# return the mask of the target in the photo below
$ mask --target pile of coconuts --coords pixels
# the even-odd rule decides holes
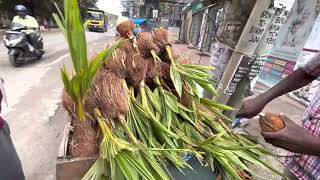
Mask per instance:
[[[63,91],[62,104],[72,118],[71,124],[73,128],[68,153],[71,157],[90,157],[99,154],[99,140],[97,132],[98,129],[97,124],[93,116],[93,110],[98,107],[101,111],[103,116],[113,119],[123,119],[129,109],[127,100],[127,96],[120,80],[125,80],[129,86],[133,86],[135,89],[139,89],[140,84],[143,80],[149,88],[153,89],[157,86],[154,81],[155,76],[159,78],[167,85],[164,87],[171,91],[174,90],[173,84],[170,77],[170,61],[165,49],[167,45],[171,46],[173,42],[168,30],[155,28],[150,32],[142,32],[137,35],[135,43],[129,40],[123,42],[120,48],[117,49],[98,72],[85,101],[85,111],[90,121],[78,122],[76,114],[76,105],[67,93]],[[186,106],[190,106],[191,100],[186,93],[179,100]],[[179,60],[183,63],[188,63],[187,56]],[[174,58],[179,58],[179,56],[173,53]],[[161,61],[157,60],[159,57]]]
[[[225,123],[231,120],[220,112],[234,110],[233,108],[202,97],[199,86],[214,96],[218,96],[213,86],[209,72],[213,67],[190,64],[187,56],[175,54],[172,39],[168,30],[155,28],[150,32],[141,32],[134,38],[127,38],[104,63],[97,73],[84,102],[85,116],[85,121],[78,121],[76,105],[67,93],[63,92],[62,102],[64,107],[69,113],[73,129],[70,135],[70,142],[67,154],[72,157],[99,157],[83,179],[104,178],[118,174],[113,171],[121,171],[120,176],[138,175],[138,179],[172,179],[163,164],[169,162],[180,170],[191,167],[182,157],[187,154],[192,154],[205,166],[210,166],[214,173],[220,173],[226,178],[240,179],[244,172],[255,173],[248,169],[245,163],[249,162],[257,164],[268,170],[277,174],[281,173],[260,160],[260,155],[267,154],[266,150],[258,146],[256,141],[241,135],[233,134]],[[108,173],[104,174],[99,171],[104,168],[109,165]],[[123,31],[122,36],[127,35]]]

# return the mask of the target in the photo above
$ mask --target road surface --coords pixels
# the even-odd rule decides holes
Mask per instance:
[[[7,51],[0,39],[0,75],[4,80],[7,93],[8,103],[8,107],[4,107],[2,114],[10,125],[13,141],[20,157],[25,174],[27,180],[48,180],[55,179],[55,166],[58,149],[62,133],[67,120],[65,111],[60,107],[61,98],[61,94],[63,86],[60,77],[59,69],[65,63],[70,70],[71,65],[69,57],[67,45],[62,34],[58,31],[48,33],[44,33],[44,39],[45,49],[46,53],[40,61],[29,63],[20,68],[15,68],[10,65],[7,59]],[[115,33],[95,33],[87,32],[88,51],[88,55],[92,57],[96,53],[104,47],[107,41],[111,41]]]

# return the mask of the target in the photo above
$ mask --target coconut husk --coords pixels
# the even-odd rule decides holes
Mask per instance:
[[[144,58],[147,58],[152,57],[151,50],[154,50],[157,55],[161,54],[160,53],[160,49],[157,46],[153,41],[153,37],[151,33],[152,32],[142,32],[138,34],[136,38],[137,40],[137,46],[139,50],[139,51]]]
[[[126,90],[121,83],[121,79],[118,77],[113,73],[110,71],[106,70],[101,72],[100,72],[95,82],[94,83],[95,88],[93,92],[95,96],[95,101],[96,101],[104,116],[111,118],[115,118],[120,114],[125,115],[128,111],[129,107],[128,100],[128,95],[126,91]]]
[[[96,88],[93,83],[91,86],[91,88],[86,96],[85,104],[84,107],[85,105],[84,109],[85,107],[85,112],[90,114],[93,115],[93,113],[94,109],[98,107],[98,103],[96,101],[94,92],[94,88]]]
[[[127,79],[126,79],[129,84],[132,85],[136,88],[138,88],[140,84],[146,77],[146,73],[148,64],[148,60],[144,59],[140,54],[136,53],[134,54],[132,54],[128,55],[128,57],[125,62],[125,66],[127,67],[127,72],[128,74]]]
[[[189,88],[185,86],[184,85],[183,90],[180,100],[180,103],[184,105],[184,106],[189,108],[192,107],[192,96],[187,92],[186,88]]]
[[[160,77],[162,82],[162,84],[164,88],[165,89],[174,93],[175,93],[175,90],[172,80],[171,81],[170,70],[171,64],[167,62],[163,62],[162,60],[161,65],[161,73]]]
[[[129,38],[128,35],[128,33],[132,33],[133,30],[135,26],[133,22],[129,20],[128,20],[124,22],[123,22],[116,27],[117,32],[123,37],[128,38]]]
[[[264,115],[266,116],[261,116],[259,120],[259,124],[260,124],[261,131],[266,132],[275,132],[280,130],[284,128],[285,128],[285,124],[280,115],[268,112]]]
[[[112,72],[120,78],[123,79],[127,78],[128,74],[126,73],[128,72],[127,68],[128,62],[130,62],[132,61],[132,57],[133,55],[137,57],[138,53],[134,48],[131,42],[129,41],[125,41],[112,55],[106,62],[104,66],[105,69],[107,70],[111,70],[111,72]]]
[[[62,99],[62,104],[65,109],[69,114],[69,116],[76,118],[76,112],[77,114],[76,108],[77,110],[76,104],[71,98],[69,94],[64,90],[63,92]],[[95,101],[94,97],[92,93],[92,90],[89,90],[88,94],[87,94],[84,106],[85,112],[90,113],[97,107],[97,103]]]
[[[149,58],[148,60],[147,58],[148,63],[147,78],[150,78],[152,81],[156,76],[160,78],[169,80],[171,79],[170,74],[170,67],[171,65],[169,63],[161,61],[154,61],[153,58]]]
[[[159,28],[156,28],[152,30],[151,33],[153,37],[153,41],[157,46],[158,47],[162,50],[165,50],[166,45],[170,45],[171,46],[173,42],[172,41],[171,35],[170,34],[167,30]]]
[[[91,157],[96,156],[99,152],[99,140],[98,142],[96,127],[92,124],[92,121],[88,120],[81,122],[80,123],[77,119],[73,118],[72,122],[73,130],[72,137],[70,143],[69,150],[69,154],[73,157]]]
[[[237,174],[240,176],[241,180],[252,180],[253,179],[251,174],[243,170],[239,170],[238,169]]]
[[[162,78],[165,79],[171,80],[170,74],[170,70],[171,64],[164,62],[162,64],[162,71],[161,69],[162,73]]]
[[[76,105],[68,93],[64,90],[63,89],[62,98],[62,104],[65,109],[69,114],[70,116],[74,116],[75,118],[76,110]]]
[[[130,39],[126,40],[125,40],[118,49],[125,52],[127,54],[131,54],[136,52],[138,51],[134,48],[133,44],[133,40],[128,40]]]
[[[102,69],[109,70],[120,78],[123,79],[125,79],[127,75],[126,72],[125,61],[127,57],[127,53],[124,51],[120,49],[117,49],[108,60],[106,60],[104,65]]]

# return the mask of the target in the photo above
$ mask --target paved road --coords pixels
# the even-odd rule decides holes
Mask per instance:
[[[2,114],[9,124],[11,128],[12,136],[14,142],[18,153],[21,159],[25,174],[28,180],[40,180],[55,179],[55,167],[57,152],[63,128],[66,122],[66,117],[65,113],[59,106],[62,89],[63,86],[60,78],[59,69],[65,63],[70,70],[70,63],[67,45],[62,34],[58,31],[44,34],[45,49],[46,53],[42,60],[27,64],[20,68],[15,68],[10,65],[7,59],[6,48],[2,45],[0,45],[0,75],[4,80],[8,98],[8,107],[4,109]],[[92,56],[104,47],[106,42],[111,40],[114,34],[112,33],[89,33],[88,31],[87,36],[89,56]],[[0,44],[4,44],[3,43],[0,39]]]

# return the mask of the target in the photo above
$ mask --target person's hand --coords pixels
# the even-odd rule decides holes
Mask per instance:
[[[311,143],[320,141],[320,138],[312,135],[312,134],[295,123],[287,117],[285,116],[281,116],[281,117],[284,121],[286,126],[285,128],[279,131],[275,132],[261,132],[262,135],[266,141],[267,142],[273,145],[287,150],[292,152],[304,154],[309,154],[313,156],[314,152],[318,152],[317,148],[316,144]]]
[[[257,97],[252,99],[246,100],[242,103],[242,105],[237,114],[236,117],[251,118],[252,118],[258,115],[264,108],[267,103],[263,98]]]

